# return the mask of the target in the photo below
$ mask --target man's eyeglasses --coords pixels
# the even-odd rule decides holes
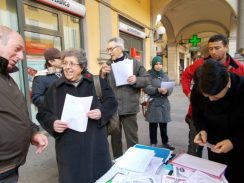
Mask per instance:
[[[116,47],[107,48],[107,52],[109,53],[113,51],[114,49],[118,47],[119,46],[114,46]]]
[[[63,62],[62,65],[64,67],[71,66],[69,67],[74,67],[80,65],[79,63],[67,62]]]

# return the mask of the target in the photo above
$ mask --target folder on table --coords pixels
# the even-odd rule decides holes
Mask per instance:
[[[154,150],[155,154],[155,157],[158,157],[163,158],[163,163],[166,163],[169,159],[171,157],[172,151],[168,149],[164,148],[153,147],[139,144],[137,144],[133,147],[138,148],[145,149]]]
[[[173,164],[179,165],[203,172],[209,175],[211,175],[220,178],[223,174],[227,166],[227,165],[219,163],[205,159],[197,157],[184,153],[182,154],[181,154],[174,159],[172,161]]]

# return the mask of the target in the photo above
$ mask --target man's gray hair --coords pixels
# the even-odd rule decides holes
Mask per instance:
[[[65,57],[69,57],[73,56],[77,58],[78,62],[82,68],[87,68],[87,62],[86,53],[83,49],[79,48],[81,49],[72,48],[72,49],[67,50],[62,53],[61,59],[64,60]]]
[[[122,38],[118,37],[113,37],[115,38],[111,38],[108,42],[108,43],[111,42],[115,42],[116,46],[120,47],[123,51],[124,49],[124,40]]]
[[[7,45],[9,39],[9,35],[14,31],[8,27],[0,25],[0,44],[5,45]]]

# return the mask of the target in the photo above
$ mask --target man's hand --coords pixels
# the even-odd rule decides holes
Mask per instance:
[[[111,72],[111,66],[110,66],[105,63],[104,64],[103,63],[101,68],[102,74],[103,79],[105,75]]]
[[[128,83],[131,85],[135,84],[136,82],[136,76],[134,75],[130,76],[127,78]]]
[[[167,89],[165,88],[158,88],[158,92],[162,94],[166,94],[167,93]]]
[[[88,117],[92,119],[96,119],[97,120],[101,118],[101,113],[100,109],[93,109],[95,110],[90,110],[87,114]]]
[[[67,123],[60,120],[55,120],[53,125],[54,131],[58,133],[62,133],[68,128],[68,124]]]
[[[194,143],[199,144],[197,145],[204,146],[206,144],[207,140],[207,135],[206,131],[203,130],[201,131],[196,135],[194,139]]]
[[[35,133],[32,138],[32,141],[31,141],[33,145],[37,146],[36,154],[38,154],[42,153],[44,149],[48,146],[48,140],[46,136],[38,132],[39,133]]]
[[[229,139],[225,139],[225,140],[218,142],[212,149],[213,152],[218,153],[226,153],[233,149],[233,145],[231,141]]]

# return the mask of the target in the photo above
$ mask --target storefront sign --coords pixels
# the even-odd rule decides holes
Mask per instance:
[[[52,44],[48,44],[35,42],[26,41],[26,52],[27,54],[42,55],[44,53],[45,49],[53,47],[53,45]]]
[[[38,1],[54,7],[58,9],[60,9],[67,12],[71,13],[75,15],[84,17],[85,15],[86,10],[84,5],[83,5],[72,0],[36,0]]]
[[[147,35],[143,32],[135,28],[125,24],[121,22],[119,22],[119,30],[120,30],[129,34],[139,37],[144,39],[146,36]]]

